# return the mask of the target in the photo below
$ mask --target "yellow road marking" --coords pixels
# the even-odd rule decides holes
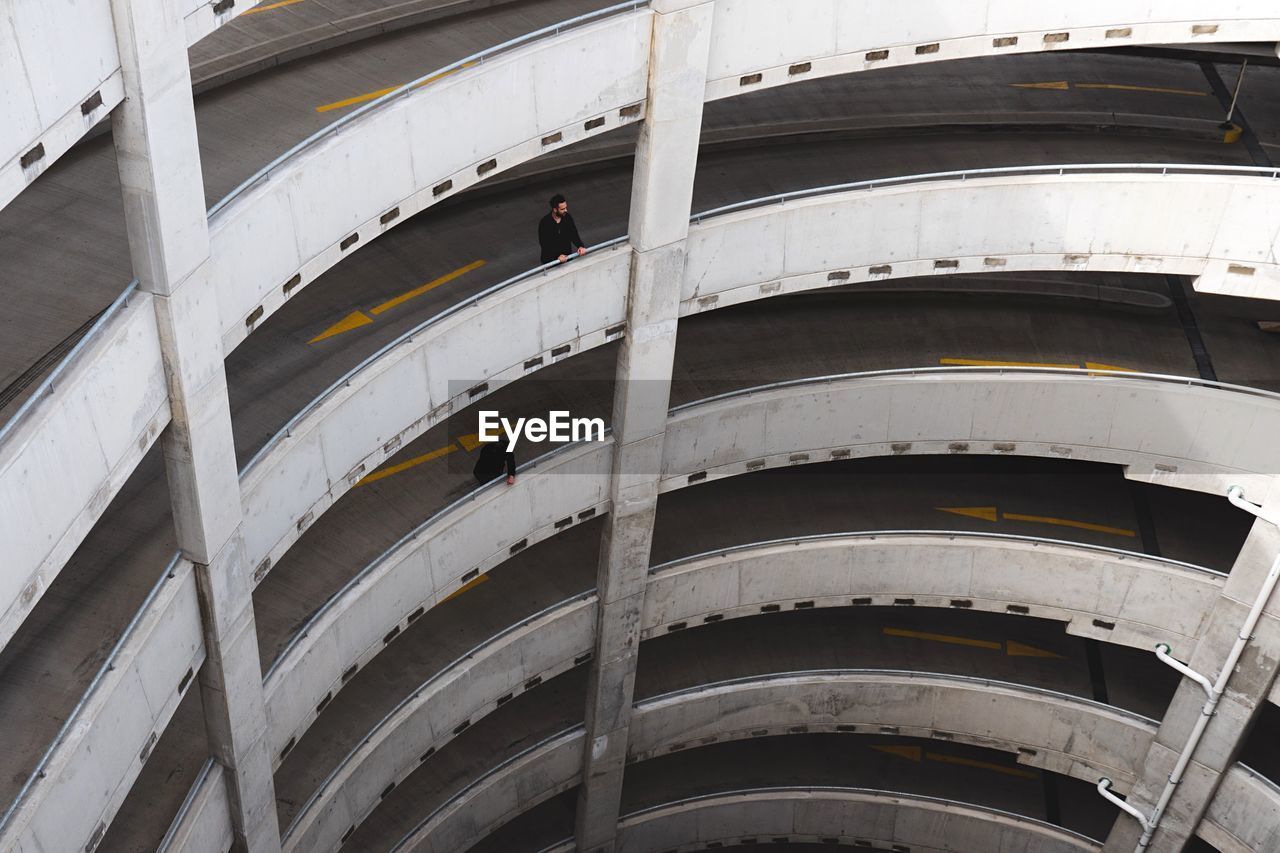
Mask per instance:
[[[257,6],[242,13],[242,16],[245,16],[268,11],[292,5],[302,2],[304,0],[280,0],[280,2],[276,2],[265,5]]]
[[[356,311],[329,327],[325,331],[309,340],[310,345],[326,339],[362,326],[370,324],[374,321],[361,311]]]
[[[1027,770],[1009,767],[989,762],[957,756],[928,752],[925,756],[931,760],[939,762],[982,769],[1022,778],[1034,779],[1038,778],[1037,774]]]
[[[934,507],[935,510],[991,522],[1001,520],[1043,524],[1067,527],[1128,537],[1136,537],[1135,530],[1075,520],[1029,514],[1002,512],[993,506],[975,506],[973,507]]]
[[[486,261],[481,259],[459,268],[432,281],[401,294],[370,309],[368,312],[376,316],[432,290],[484,265]],[[323,332],[308,341],[312,344],[351,330],[373,323],[374,319],[362,311],[357,310],[328,328]]]
[[[1063,658],[1062,655],[1018,642],[1010,640],[1006,642],[1006,655],[1014,657]]]
[[[1079,363],[1053,363],[1022,361],[987,360],[979,359],[952,358],[942,358],[938,361],[941,365],[954,366],[1010,367],[1034,367],[1079,369]]]
[[[985,507],[935,507],[936,510],[958,515],[975,518],[991,522],[998,522],[997,508],[993,506]]]
[[[1005,512],[1002,516],[1004,520],[1046,524],[1048,525],[1061,526],[1127,537],[1135,537],[1136,533],[1134,530],[1092,523],[1052,517]]]
[[[370,313],[378,315],[432,290],[484,265],[486,261],[481,258],[418,287],[401,294],[370,309]]]
[[[1210,93],[1202,91],[1173,88],[1103,83],[1077,83],[1074,88],[1081,89],[1095,89],[1128,91],[1201,97],[1209,95]]]
[[[1133,369],[1104,363],[1090,362],[1086,361],[1084,365],[1087,370],[1094,371],[1137,372]]]
[[[999,642],[980,640],[962,637],[903,629],[884,627],[882,633],[889,636],[909,638],[995,650],[1002,650],[1003,646]]]
[[[443,603],[451,600],[487,581],[490,577],[486,574],[482,574],[471,581],[465,584],[440,602]]]
[[[1021,83],[1014,83],[1009,85],[1015,88],[1064,91],[1073,88],[1080,89],[1113,90],[1200,97],[1206,96],[1211,93],[1202,91],[1173,88],[1107,83],[1079,83],[1071,84],[1068,80]]]
[[[376,471],[357,482],[357,486],[362,485],[385,478],[449,454],[461,448],[466,451],[472,451],[479,446],[478,434],[470,434],[459,437],[457,444],[451,444],[390,467]]]
[[[1030,83],[1017,83],[1011,84],[1011,87],[1029,89],[1041,89],[1064,90],[1069,89],[1069,82],[1065,81],[1034,82]]]
[[[874,750],[884,753],[908,759],[916,762],[920,762],[922,758],[922,749],[918,746],[898,746],[877,745],[870,747]]]
[[[322,113],[370,101],[396,90],[401,86],[393,86],[315,107],[316,111]],[[469,62],[460,67],[426,78],[412,88],[419,88],[471,67],[477,63]],[[293,0],[293,2],[300,2],[300,0]]]
[[[459,449],[457,445],[451,444],[398,464],[372,473],[357,482],[357,485],[364,485],[393,475],[449,454]]]

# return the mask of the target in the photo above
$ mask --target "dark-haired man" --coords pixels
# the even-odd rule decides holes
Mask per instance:
[[[541,263],[545,264],[557,260],[562,263],[575,254],[580,256],[586,253],[585,245],[568,210],[568,204],[563,194],[556,194],[549,199],[550,211],[539,223],[538,234],[541,251]]]

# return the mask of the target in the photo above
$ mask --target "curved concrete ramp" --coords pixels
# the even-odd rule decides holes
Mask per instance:
[[[926,737],[942,731],[1011,752],[1032,747],[1049,767],[1070,768],[1083,778],[1096,779],[1102,766],[1132,767],[1155,734],[1155,722],[1078,698],[1015,685],[952,676],[866,671],[836,671],[782,675],[705,686],[637,703],[633,719],[629,754],[640,758],[705,743],[752,737],[751,731],[767,728],[783,735],[803,721],[808,731],[836,730],[837,725],[865,726],[876,732],[883,725],[898,725]],[[524,811],[575,786],[580,781],[584,733],[580,727],[547,740],[499,766],[426,818],[396,850],[461,851]],[[1005,721],[1026,713],[1024,732],[1032,745],[993,731],[991,720]],[[1062,836],[1080,846],[1060,848],[1071,850],[1096,850],[1094,842],[1065,832]],[[952,801],[934,801],[945,809],[975,809]],[[1046,712],[1056,723],[1044,725]],[[999,849],[978,847],[940,849]]]

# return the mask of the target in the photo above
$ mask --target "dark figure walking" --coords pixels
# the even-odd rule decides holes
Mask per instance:
[[[572,216],[569,214],[567,202],[562,194],[556,194],[550,200],[550,212],[539,221],[538,234],[541,251],[541,263],[545,264],[557,260],[563,263],[575,254],[581,256],[587,251]]]
[[[502,476],[504,469],[507,475],[507,485],[515,484],[516,465],[514,452],[504,450],[506,443],[505,439],[483,443],[479,456],[473,470],[473,475],[479,484],[484,484]]]

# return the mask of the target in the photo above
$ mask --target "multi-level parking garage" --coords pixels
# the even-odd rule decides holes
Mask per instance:
[[[0,733],[0,848],[7,850],[696,850],[757,845],[921,851],[1108,850],[1280,850],[1280,606],[1270,593],[1280,566],[1280,262],[1278,7],[1268,1],[1052,3],[805,0],[477,0],[213,2],[14,0],[0,29],[0,293]],[[558,409],[609,422],[605,440],[522,449],[517,481],[475,488],[478,410],[533,417]],[[535,226],[553,192],[566,193],[592,250],[570,264],[536,269]]]

